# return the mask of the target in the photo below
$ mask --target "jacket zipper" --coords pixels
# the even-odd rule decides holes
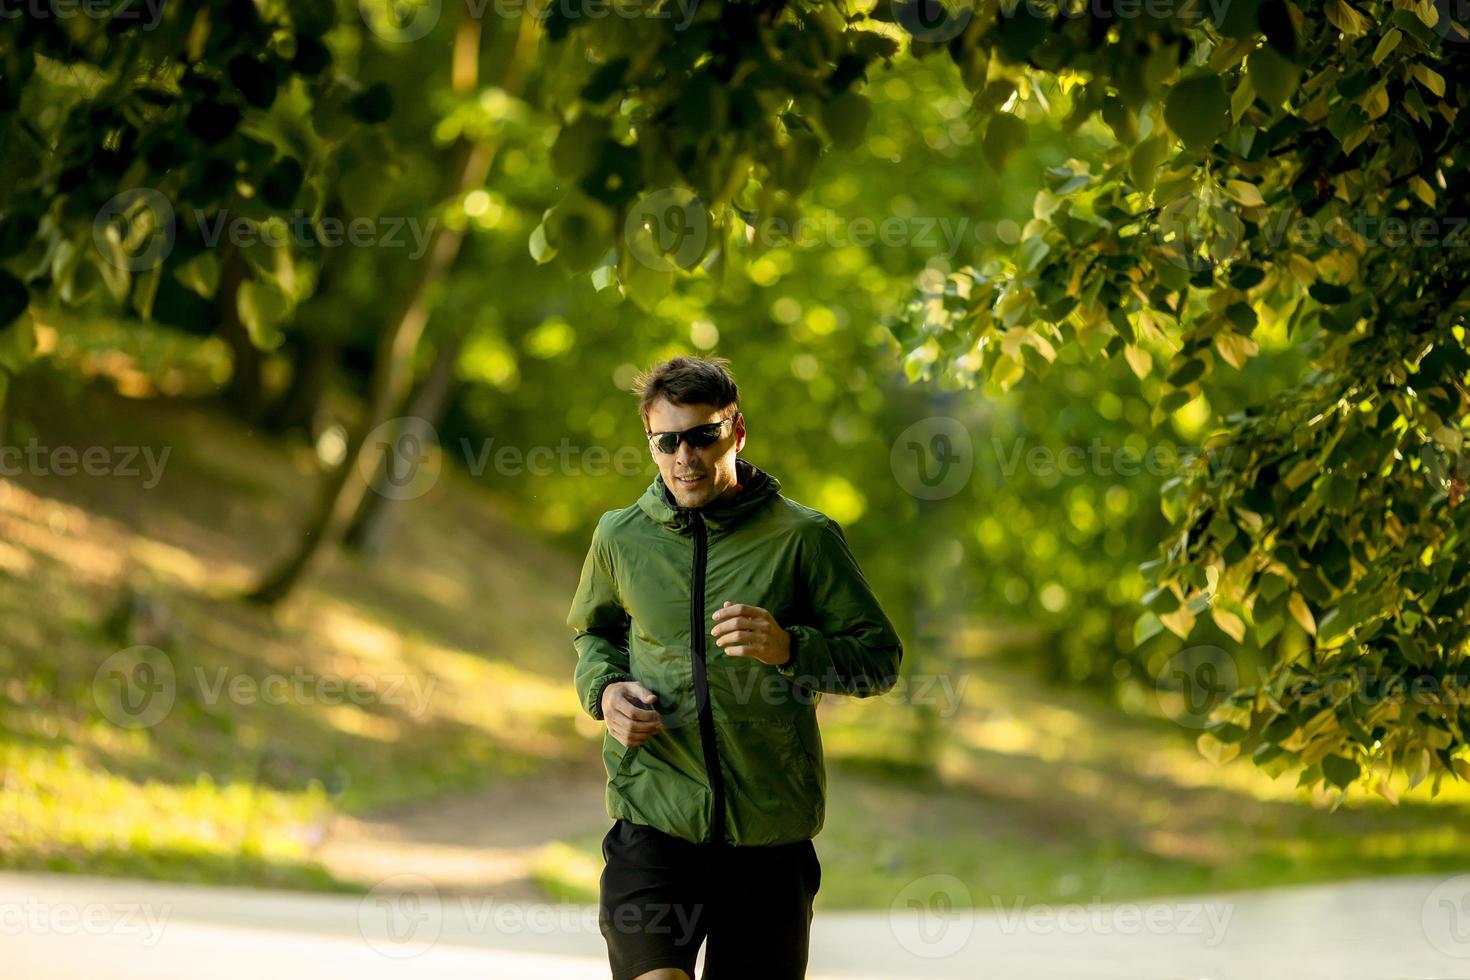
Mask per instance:
[[[724,844],[724,784],[719,762],[705,660],[706,636],[703,618],[706,562],[708,549],[707,530],[702,515],[696,511],[691,514],[694,532],[694,553],[691,580],[690,610],[692,634],[691,664],[694,693],[699,709],[699,724],[704,757],[712,793],[711,843]]]

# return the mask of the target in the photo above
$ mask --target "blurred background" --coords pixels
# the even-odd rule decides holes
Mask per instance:
[[[550,101],[556,62],[540,55],[534,17],[437,18],[365,3],[344,8],[321,42],[361,88],[314,105],[287,92],[220,152],[248,154],[253,144],[334,141],[334,164],[275,174],[316,220],[337,219],[339,236],[302,238],[237,196],[233,210],[195,207],[187,186],[161,196],[172,217],[143,309],[118,313],[102,263],[56,264],[69,301],[30,307],[34,353],[9,382],[0,456],[0,868],[363,895],[400,874],[424,875],[439,893],[526,902],[594,901],[605,828],[599,725],[578,710],[566,613],[597,517],[637,499],[655,475],[629,385],[654,360],[693,351],[731,358],[749,434],[744,456],[778,477],[787,496],[835,517],[906,643],[902,681],[885,697],[821,702],[830,792],[818,910],[889,910],[915,881],[939,873],[954,903],[1101,901],[1464,868],[1470,859],[1470,793],[1454,780],[1433,797],[1394,778],[1397,803],[1353,785],[1340,801],[1200,742],[1211,708],[1308,636],[1288,621],[1268,655],[1206,621],[1184,641],[1169,630],[1135,632],[1147,563],[1169,531],[1161,500],[1199,456],[1212,420],[1294,384],[1305,364],[1280,323],[1256,331],[1260,354],[1169,413],[1154,412],[1160,379],[1067,345],[1042,377],[965,391],[921,377],[891,329],[915,287],[1018,241],[1049,170],[1090,154],[1103,131],[1037,123],[1001,177],[974,165],[978,137],[953,63],[904,59],[870,80],[868,135],[850,152],[813,161],[800,236],[750,251],[741,276],[680,278],[676,287],[638,296],[538,260],[534,232],[565,186]],[[91,81],[41,67],[47,110],[63,115]],[[352,433],[388,398],[395,407],[368,438],[383,457],[356,456]],[[5,169],[25,167],[29,150],[13,146]],[[418,342],[383,346],[406,326]]]

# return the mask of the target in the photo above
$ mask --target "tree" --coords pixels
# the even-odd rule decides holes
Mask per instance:
[[[1313,365],[1288,392],[1222,419],[1210,441],[1224,470],[1201,465],[1166,488],[1162,508],[1175,529],[1145,573],[1154,582],[1136,633],[1191,635],[1203,613],[1238,643],[1268,644],[1291,619],[1313,637],[1309,649],[1222,701],[1200,747],[1222,759],[1249,747],[1258,766],[1341,788],[1361,779],[1391,797],[1383,775],[1402,766],[1413,782],[1449,771],[1470,779],[1463,701],[1468,584],[1458,547],[1466,531],[1462,421],[1467,406],[1465,324],[1470,273],[1455,251],[1467,203],[1463,59],[1470,33],[1445,6],[1424,1],[1246,0],[1218,8],[1024,3],[839,5],[769,0],[702,4],[687,23],[665,16],[590,18],[574,4],[550,12],[545,28],[561,77],[563,173],[578,182],[549,213],[531,243],[534,254],[600,276],[639,300],[668,288],[677,268],[719,274],[733,265],[750,224],[794,213],[819,150],[857,145],[870,110],[861,83],[904,44],[917,56],[951,59],[985,128],[978,165],[1000,171],[1040,118],[1107,136],[1095,158],[1053,167],[1017,246],[923,287],[893,327],[911,375],[955,386],[1013,386],[1073,345],[1094,357],[1123,357],[1138,376],[1158,375],[1154,418],[1164,418],[1197,398],[1220,362],[1238,370],[1259,352],[1254,332],[1282,325]],[[691,263],[678,230],[702,219],[717,230]],[[639,214],[640,201],[667,187],[677,207]],[[1382,695],[1394,683],[1416,692],[1411,699]],[[636,257],[650,252],[668,259],[661,269]]]
[[[142,317],[194,326],[217,319],[203,302],[221,293],[232,338],[245,334],[260,348],[278,343],[280,326],[314,287],[315,264],[293,236],[292,218],[318,219],[325,185],[393,107],[387,86],[362,84],[342,69],[327,36],[338,23],[334,5],[298,1],[258,6],[248,0],[216,0],[183,8],[121,3],[64,9],[36,8],[0,24],[0,123],[6,158],[0,195],[0,388],[35,355],[34,324],[29,310],[57,303],[85,310],[125,308]],[[249,241],[234,242],[232,222],[248,223]]]

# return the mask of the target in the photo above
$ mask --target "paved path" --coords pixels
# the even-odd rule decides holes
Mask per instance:
[[[942,896],[951,883],[940,877],[922,880],[901,896],[895,912],[817,913],[810,978],[996,978],[1000,980],[1185,980],[1386,980],[1390,978],[1470,978],[1470,874],[1396,878],[1104,905],[950,912]],[[515,903],[438,894],[423,880],[404,875],[363,898],[164,884],[85,877],[0,873],[0,974],[9,980],[144,978],[148,980],[435,977],[579,980],[608,977],[594,913],[581,906]]]

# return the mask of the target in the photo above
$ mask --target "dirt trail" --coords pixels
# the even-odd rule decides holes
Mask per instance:
[[[532,878],[533,863],[547,842],[584,836],[606,828],[608,821],[603,808],[604,783],[600,769],[587,767],[583,770],[504,780],[491,787],[469,793],[389,808],[358,817],[340,816],[316,856],[336,877],[372,885],[395,874],[418,873],[430,879],[442,894],[491,895],[502,900],[541,901],[548,897]]]

